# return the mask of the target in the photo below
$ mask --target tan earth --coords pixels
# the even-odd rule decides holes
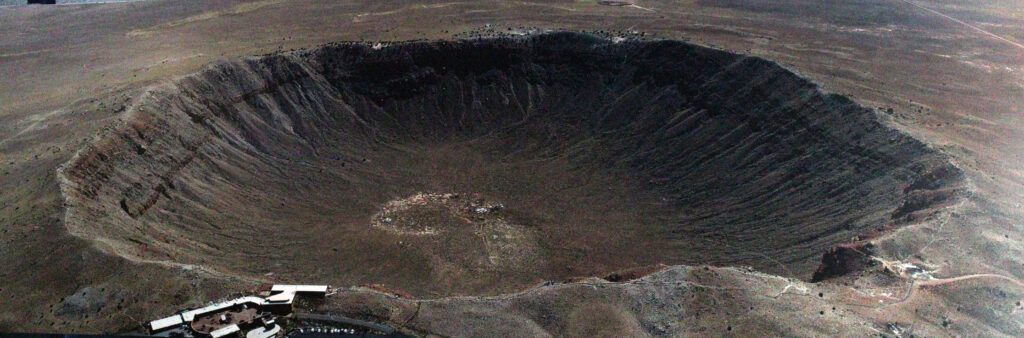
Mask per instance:
[[[147,320],[246,292],[266,282],[325,283],[344,290],[306,309],[382,322],[414,335],[469,336],[721,336],[1024,336],[1024,208],[1024,6],[1014,1],[865,0],[845,1],[532,1],[467,3],[157,0],[115,4],[0,7],[0,194],[0,324],[0,332],[116,333],[136,330]],[[603,40],[566,40],[602,50],[567,72],[599,68],[601,82],[575,78],[579,96],[544,77],[566,78],[556,59],[542,59],[546,46],[496,45],[525,63],[472,64],[487,41],[429,45],[396,41],[515,36],[550,31],[586,31]],[[736,104],[703,107],[661,85],[658,73],[699,74],[678,70],[705,58],[714,76],[692,78],[710,88]],[[706,143],[678,143],[678,153],[645,146],[644,137],[677,135],[679,131],[707,131]],[[452,125],[416,117],[461,110],[495,118],[461,125],[455,135],[431,135]],[[594,106],[606,114],[590,127],[574,129],[576,114],[535,124],[532,110],[586,112]],[[714,110],[757,111],[748,102],[786,102],[798,112],[735,120]],[[476,102],[424,111],[430,97],[476,97]],[[824,95],[789,71],[853,100]],[[523,117],[523,136],[499,127]],[[623,83],[624,73],[654,79],[642,84]],[[800,166],[779,153],[810,159],[818,165]],[[652,55],[623,66],[622,55]],[[408,63],[388,51],[405,51],[417,61]],[[438,63],[450,66],[450,73],[430,73]],[[500,67],[500,77],[472,67]],[[725,53],[716,50],[756,56],[782,65]],[[711,49],[676,43],[645,43],[675,39]],[[700,154],[728,154],[715,163]],[[646,118],[615,119],[616,114],[640,114]]]

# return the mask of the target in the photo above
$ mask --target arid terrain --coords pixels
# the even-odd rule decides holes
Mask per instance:
[[[157,0],[110,4],[0,7],[0,207],[0,258],[9,265],[0,274],[0,332],[123,332],[135,330],[146,320],[279,282],[332,284],[342,291],[303,309],[379,322],[413,335],[614,336],[672,335],[1024,336],[1024,208],[1024,6],[1011,1],[540,1],[467,3]]]

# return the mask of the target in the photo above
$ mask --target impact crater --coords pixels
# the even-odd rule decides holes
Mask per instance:
[[[202,71],[151,90],[59,172],[68,208],[65,223],[72,234],[95,241],[103,250],[132,259],[200,265],[212,270],[257,276],[272,272],[285,279],[330,281],[334,285],[380,284],[421,297],[509,292],[547,280],[600,275],[632,267],[662,264],[748,265],[770,273],[809,279],[829,249],[861,234],[911,223],[958,199],[963,176],[939,153],[878,121],[874,113],[841,96],[822,93],[816,85],[767,60],[671,41],[617,43],[585,35],[557,33],[518,38],[396,43],[379,49],[356,43],[331,44],[311,50],[216,63]]]

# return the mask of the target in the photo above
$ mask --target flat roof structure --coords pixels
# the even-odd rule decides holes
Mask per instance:
[[[232,324],[232,325],[221,328],[217,330],[211,332],[210,335],[213,338],[219,338],[235,334],[241,331],[240,327],[236,324]]]
[[[271,294],[265,298],[253,296],[247,296],[208,305],[200,308],[184,311],[171,316],[151,321],[148,326],[150,333],[155,333],[181,327],[186,324],[192,323],[197,317],[221,311],[227,311],[237,306],[257,308],[262,311],[281,314],[284,308],[284,314],[290,313],[293,300],[298,294],[325,297],[330,287],[326,285],[272,285]],[[239,333],[242,329],[237,325],[233,324],[213,331],[208,334],[212,337],[222,337]],[[265,327],[262,332],[273,330]]]

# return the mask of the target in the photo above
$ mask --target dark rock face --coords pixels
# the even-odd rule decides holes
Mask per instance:
[[[118,301],[118,304],[112,304],[120,307],[121,296],[126,292],[101,286],[99,287],[86,287],[79,290],[75,293],[61,300],[53,310],[53,312],[56,317],[68,319],[83,319],[95,314],[113,302]]]
[[[62,170],[70,230],[112,252],[134,259],[202,264],[217,270],[251,274],[273,271],[286,276],[337,280],[342,284],[379,283],[418,295],[506,292],[544,279],[603,274],[633,266],[664,264],[748,265],[774,273],[809,278],[826,250],[867,230],[891,226],[956,199],[961,180],[958,170],[924,145],[879,123],[871,112],[840,96],[821,94],[815,85],[765,60],[668,41],[615,43],[575,34],[552,34],[520,39],[400,44],[379,49],[349,44],[326,46],[312,51],[222,63],[153,92]],[[414,202],[418,193],[478,195],[503,206],[500,216],[475,218],[433,209],[420,220],[437,228],[422,234],[395,233],[368,225],[383,206]]]
[[[848,243],[836,246],[824,253],[822,259],[822,263],[814,273],[811,279],[812,282],[818,282],[846,275],[863,269],[872,263],[870,258],[871,250],[871,246],[857,243]]]

